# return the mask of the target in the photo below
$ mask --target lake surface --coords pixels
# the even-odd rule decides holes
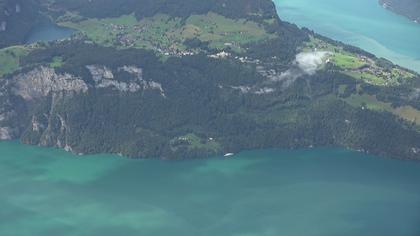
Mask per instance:
[[[219,158],[204,160],[175,161],[143,160],[131,160],[109,155],[78,157],[63,151],[22,145],[16,142],[0,142],[0,235],[15,236],[113,236],[117,235],[132,236],[137,235],[172,236],[277,236],[281,235],[294,236],[420,236],[420,163],[414,162],[383,159],[340,149],[318,149],[294,151],[270,150],[245,152],[230,159]]]
[[[113,236],[117,235],[132,236],[144,235],[163,236],[281,236],[416,236],[420,235],[420,163],[379,158],[341,149],[317,149],[293,151],[273,150],[244,152],[229,159],[220,158],[171,162],[156,160],[131,160],[110,155],[101,155],[78,157],[60,150],[21,145],[17,142],[0,142],[0,235],[15,236]],[[310,28],[321,34],[358,46],[420,72],[420,26],[381,8],[375,0],[340,1],[336,0],[276,0],[282,19]],[[51,25],[45,25],[35,30],[28,39],[28,43],[61,39],[71,36],[73,30]]]
[[[75,30],[68,28],[58,26],[52,23],[42,23],[42,24],[34,28],[30,34],[27,38],[25,44],[29,44],[37,42],[45,42],[63,39],[70,37],[75,31]]]
[[[278,11],[281,19],[312,29],[316,32],[329,37],[364,49],[380,57],[387,58],[395,63],[420,72],[420,24],[417,24],[402,16],[393,13],[385,9],[378,4],[378,0],[353,0],[349,1],[335,0],[274,0],[278,8]]]

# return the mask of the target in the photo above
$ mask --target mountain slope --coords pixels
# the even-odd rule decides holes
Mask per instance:
[[[380,0],[380,3],[385,7],[397,13],[398,14],[403,15],[417,22],[420,22],[420,1],[416,0]]]
[[[25,143],[59,147],[77,153],[96,153],[100,152],[119,153],[132,157],[184,158],[206,156],[257,148],[292,148],[318,146],[339,146],[392,157],[419,159],[420,151],[420,78],[417,74],[353,47],[336,42],[282,21],[277,17],[273,3],[268,0],[204,1],[192,0],[180,6],[175,0],[153,1],[137,1],[123,0],[121,5],[109,0],[71,1],[56,0],[43,3],[49,11],[49,15],[60,24],[77,29],[81,33],[71,39],[52,43],[0,49],[0,59],[13,62],[6,66],[0,64],[0,139],[19,138]]]
[[[45,16],[40,13],[41,8],[38,2],[34,0],[0,0],[0,48],[3,48],[7,46],[15,45],[24,43],[26,38],[33,28],[35,26],[41,22],[47,20]]]

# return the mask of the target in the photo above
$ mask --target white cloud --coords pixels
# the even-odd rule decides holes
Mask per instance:
[[[315,74],[316,72],[319,68],[324,62],[325,57],[331,53],[324,51],[318,51],[316,52],[306,52],[297,54],[296,57],[295,62],[298,67],[306,74],[311,75]]]

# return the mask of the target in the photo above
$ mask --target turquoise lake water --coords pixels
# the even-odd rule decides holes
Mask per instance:
[[[37,42],[45,42],[63,39],[70,37],[75,31],[75,30],[69,28],[61,27],[51,23],[44,23],[36,27],[35,27],[27,38],[25,44],[29,44]]]
[[[360,47],[380,57],[387,58],[395,63],[420,72],[420,24],[417,24],[402,16],[393,13],[385,9],[378,4],[378,0],[353,0],[349,1],[335,0],[274,0],[278,8],[278,11],[281,19],[294,23],[301,27],[306,27],[313,30],[318,33],[346,43]]]
[[[149,236],[371,236],[420,236],[420,162],[415,162],[384,159],[346,150],[329,148],[292,151],[272,150],[244,152],[229,159],[219,158],[186,161],[132,160],[110,155],[101,155],[78,157],[60,150],[21,145],[17,142],[0,142],[0,236],[11,236]],[[373,0],[340,1],[336,0],[276,0],[281,18],[315,30],[320,33],[363,48],[380,56],[384,56],[402,65],[419,70],[420,46],[420,26],[383,9]],[[62,28],[48,26],[40,29],[29,38],[27,42],[48,41],[67,37],[72,33]]]
[[[132,236],[146,235],[163,236],[306,236],[420,236],[420,163],[414,162],[383,159],[340,149],[318,149],[294,151],[271,150],[245,152],[230,159],[217,158],[204,160],[172,161],[148,160],[133,160],[107,155],[79,157],[59,150],[20,145],[16,142],[0,142],[0,235],[11,236],[113,236],[117,235]]]

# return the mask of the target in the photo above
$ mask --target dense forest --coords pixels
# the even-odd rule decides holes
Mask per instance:
[[[268,0],[240,0],[182,1],[167,0],[161,1],[136,0],[110,1],[106,0],[86,1],[68,1],[56,0],[47,2],[53,18],[68,12],[80,13],[73,25],[99,22],[102,26],[112,18],[134,13],[137,19],[123,20],[133,22],[119,25],[111,24],[111,29],[128,29],[143,30],[145,24],[154,30],[154,22],[141,20],[159,13],[169,15],[178,28],[174,31],[162,32],[162,24],[156,27],[159,34],[173,36],[176,32],[182,41],[175,54],[162,53],[162,48],[114,45],[83,32],[69,39],[0,51],[7,57],[16,59],[16,65],[1,73],[0,86],[0,139],[19,139],[24,143],[59,147],[75,153],[116,153],[137,158],[196,158],[250,149],[269,148],[293,148],[327,146],[338,146],[396,158],[420,159],[420,132],[418,116],[420,108],[420,79],[418,75],[359,49],[334,41],[280,20],[276,15],[273,3]],[[184,37],[183,29],[197,28],[205,19],[215,27],[201,37]],[[219,35],[217,22],[227,22],[231,25]],[[116,39],[126,41],[127,35],[118,30]],[[333,63],[321,59],[329,54]],[[251,40],[242,40],[245,34],[252,35]],[[199,16],[197,20],[191,19],[192,14]],[[231,41],[223,41],[222,35]]]
[[[20,130],[22,142],[67,147],[78,153],[94,153],[101,152],[120,153],[133,157],[148,157],[181,158],[213,155],[226,152],[236,152],[246,149],[279,147],[342,146],[390,156],[416,157],[411,149],[418,144],[420,134],[410,128],[413,124],[405,122],[390,114],[352,107],[341,100],[355,92],[350,89],[347,95],[339,91],[340,85],[356,86],[353,78],[333,72],[322,72],[300,78],[289,88],[265,94],[243,93],[233,88],[245,85],[260,85],[264,79],[255,69],[232,61],[212,59],[203,54],[180,58],[171,58],[163,62],[150,51],[142,50],[118,50],[76,41],[51,44],[47,49],[35,50],[23,59],[27,72],[39,61],[44,61],[60,55],[65,63],[57,69],[57,73],[68,73],[84,79],[87,84],[93,86],[95,82],[86,65],[97,64],[105,66],[114,72],[115,79],[122,82],[132,80],[129,74],[117,70],[127,64],[143,69],[143,78],[162,85],[164,96],[158,91],[143,89],[135,93],[128,93],[109,88],[91,88],[87,94],[66,93],[52,94],[36,99],[39,105],[23,108],[27,125]],[[368,86],[358,93],[373,93]],[[22,99],[16,98],[11,103],[20,104]],[[391,94],[385,91],[372,91],[381,94]]]
[[[41,9],[40,5],[37,1],[33,0],[0,0],[0,48],[12,45],[23,44],[26,38],[33,28],[41,22],[43,21],[47,21],[46,17],[40,13]]]
[[[77,0],[72,1],[62,0],[55,0],[53,7],[59,9],[63,9],[80,12],[81,16],[98,18],[115,17],[122,15],[130,14],[134,12],[137,18],[149,17],[159,13],[166,14],[176,17],[187,17],[194,14],[204,14],[211,11],[225,16],[231,18],[246,18],[261,19],[262,14],[264,19],[267,16],[275,16],[276,14],[274,5],[271,1],[261,0],[208,0],[204,1],[198,0],[185,0],[181,1],[175,0],[165,0],[161,1],[147,0],[122,0],[118,1],[110,0],[97,0],[93,1]]]

